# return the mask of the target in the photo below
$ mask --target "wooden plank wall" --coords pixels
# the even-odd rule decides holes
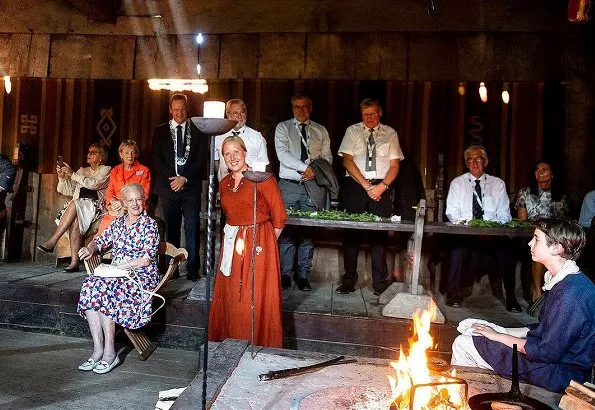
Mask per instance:
[[[512,102],[506,106],[500,99],[503,82],[488,83],[489,102],[485,104],[479,100],[477,82],[434,81],[430,82],[327,80],[240,80],[209,81],[210,91],[205,95],[189,94],[190,116],[201,115],[203,102],[208,99],[244,98],[248,107],[248,124],[262,132],[267,140],[271,159],[276,163],[273,141],[276,123],[291,117],[290,98],[297,90],[311,94],[313,101],[312,119],[325,125],[331,136],[337,174],[343,175],[340,159],[336,154],[346,127],[359,121],[359,102],[366,97],[379,98],[384,106],[383,122],[397,129],[408,160],[415,161],[420,168],[426,188],[432,188],[436,180],[438,153],[445,153],[446,182],[465,170],[462,158],[464,148],[471,143],[484,143],[490,156],[489,173],[504,177],[510,192],[515,192],[526,184],[535,160],[543,156],[553,156],[562,149],[561,133],[564,117],[562,91],[559,83],[507,82]],[[19,78],[13,80],[12,94],[0,93],[1,124],[1,150],[9,155],[17,142],[26,142],[33,150],[33,170],[42,173],[53,173],[57,156],[61,154],[75,169],[83,165],[85,149],[92,142],[98,141],[110,146],[110,163],[117,163],[117,146],[122,139],[135,139],[141,148],[142,162],[150,164],[150,143],[154,126],[168,120],[168,91],[150,91],[145,81],[136,80],[103,80]],[[459,91],[462,86],[466,90],[462,96]]]

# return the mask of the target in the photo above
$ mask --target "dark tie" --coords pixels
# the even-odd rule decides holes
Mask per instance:
[[[177,157],[180,158],[184,158],[185,151],[184,140],[183,130],[181,125],[179,125],[175,128],[177,128]],[[184,165],[179,165],[176,160],[176,168],[178,175],[182,175],[182,174],[184,170]]]
[[[370,128],[369,133],[367,145],[368,152],[366,165],[365,170],[368,171],[376,171],[376,163],[375,158],[376,154],[375,149],[375,140],[373,134],[375,129]]]
[[[483,209],[478,200],[478,197],[481,201],[482,197],[482,193],[480,185],[480,180],[475,180],[475,192],[473,196],[473,218],[478,219],[483,219],[483,215],[484,213]]]
[[[240,133],[239,132],[234,130],[233,132],[232,130],[232,134],[234,137],[239,136]]]
[[[179,125],[177,127],[177,157],[179,158],[183,158],[184,156],[185,151],[184,142],[184,138],[183,134],[182,127],[183,126]]]
[[[303,163],[304,162],[308,159],[308,155],[307,140],[306,123],[302,123],[300,124],[301,130],[302,143],[301,146],[301,154],[300,159]]]

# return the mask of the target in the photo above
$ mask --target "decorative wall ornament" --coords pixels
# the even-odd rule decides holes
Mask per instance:
[[[102,144],[109,147],[112,141],[111,139],[113,135],[117,128],[117,126],[113,119],[113,109],[111,108],[107,109],[103,107],[100,111],[101,118],[95,127],[100,137]]]

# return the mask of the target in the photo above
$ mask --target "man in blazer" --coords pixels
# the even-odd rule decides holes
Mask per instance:
[[[163,211],[165,223],[165,239],[176,247],[180,247],[181,224],[183,215],[186,246],[188,252],[187,273],[187,280],[197,281],[200,277],[199,272],[200,258],[198,254],[199,247],[198,243],[201,203],[202,182],[208,158],[208,148],[207,139],[187,117],[188,102],[186,96],[182,94],[174,94],[170,100],[169,111],[172,118],[169,122],[160,125],[155,128],[152,144],[153,165],[155,178],[154,193],[158,195]]]

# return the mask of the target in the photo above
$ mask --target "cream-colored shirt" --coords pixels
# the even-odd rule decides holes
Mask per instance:
[[[343,139],[339,148],[338,155],[342,156],[346,154],[353,156],[355,164],[366,179],[384,179],[390,167],[390,161],[396,159],[403,160],[404,156],[402,152],[396,130],[384,124],[379,124],[374,128],[375,154],[376,163],[375,167],[376,171],[366,171],[366,162],[368,158],[368,147],[369,129],[361,122],[347,128]]]

